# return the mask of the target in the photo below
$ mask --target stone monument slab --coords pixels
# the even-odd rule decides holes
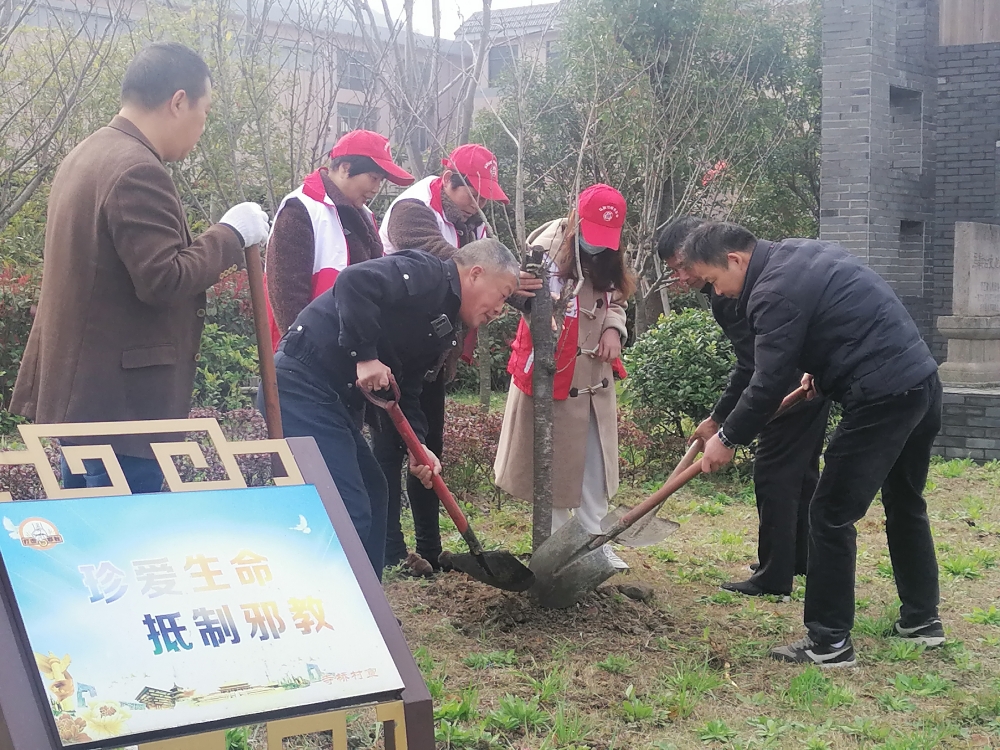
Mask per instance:
[[[955,226],[955,241],[953,287],[953,315],[939,317],[938,329],[948,337],[948,358],[939,370],[944,382],[957,385],[986,387],[1000,385],[1000,225],[969,222],[958,222]]]

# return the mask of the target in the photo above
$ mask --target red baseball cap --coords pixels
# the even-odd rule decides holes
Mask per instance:
[[[389,140],[380,134],[371,131],[358,129],[351,131],[340,138],[330,152],[330,157],[335,158],[341,156],[363,156],[371,158],[386,174],[389,181],[400,186],[408,186],[414,182],[415,177],[404,170],[393,162]]]
[[[620,249],[620,239],[626,213],[626,201],[619,191],[607,184],[595,184],[584,190],[579,196],[578,211],[581,232],[583,240],[590,245],[609,248],[616,251]]]
[[[501,188],[498,182],[498,170],[496,156],[483,146],[475,144],[465,144],[455,149],[448,158],[442,160],[442,164],[447,168],[458,172],[468,180],[469,184],[478,194],[486,199],[509,203],[509,199]]]

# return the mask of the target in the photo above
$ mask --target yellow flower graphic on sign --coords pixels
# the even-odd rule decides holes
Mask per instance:
[[[131,718],[131,712],[116,701],[106,700],[92,700],[87,707],[79,712],[79,716],[87,722],[87,728],[95,738],[103,738],[119,736],[124,732],[126,722]]]

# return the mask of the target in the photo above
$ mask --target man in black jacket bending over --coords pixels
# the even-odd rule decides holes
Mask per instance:
[[[829,400],[817,398],[799,404],[768,424],[760,434],[754,459],[753,478],[759,519],[758,564],[748,580],[723,583],[720,588],[751,596],[770,594],[786,596],[791,593],[794,575],[806,573],[808,542],[808,508],[819,477],[819,462],[829,414]],[[680,285],[699,290],[709,298],[714,318],[733,345],[736,361],[725,389],[710,414],[696,429],[690,440],[702,439],[706,444],[734,409],[754,372],[754,336],[744,316],[738,311],[738,300],[717,294],[684,263],[679,249],[689,234],[704,223],[704,219],[688,216],[677,219],[665,228],[657,241],[656,250],[661,260],[675,273]],[[786,390],[799,386],[797,372]]]
[[[373,391],[387,388],[393,374],[401,391],[399,405],[426,450],[428,423],[419,401],[427,373],[436,373],[457,343],[456,329],[460,322],[474,328],[500,316],[507,298],[518,288],[519,264],[508,248],[494,239],[483,239],[465,245],[446,261],[419,251],[408,250],[349,266],[339,274],[336,285],[306,305],[284,336],[275,357],[282,422],[286,437],[314,436],[377,576],[381,581],[384,559],[388,497],[387,481],[360,429],[366,401],[359,389]],[[410,471],[428,489],[440,467],[439,459],[427,450],[434,470],[410,460]],[[263,411],[262,394],[257,401]]]
[[[693,231],[682,249],[693,273],[711,283],[718,294],[734,298],[756,336],[754,374],[731,414],[704,448],[703,469],[711,473],[730,462],[736,445],[746,445],[762,430],[786,394],[795,370],[805,371],[803,382],[843,405],[843,418],[826,451],[824,469],[811,504],[809,554],[804,619],[808,635],[799,641],[771,650],[776,660],[848,667],[856,664],[851,638],[855,602],[856,522],[865,515],[879,488],[886,514],[886,531],[901,608],[893,633],[925,646],[939,646],[945,638],[938,612],[938,569],[923,492],[934,439],[940,429],[942,392],[936,364],[906,309],[883,279],[836,244],[800,239],[766,243],[738,225],[710,222]]]

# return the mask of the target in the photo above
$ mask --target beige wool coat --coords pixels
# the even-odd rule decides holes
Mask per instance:
[[[40,423],[111,421],[184,418],[188,415],[205,314],[206,292],[226,269],[234,270],[245,262],[242,243],[231,227],[216,224],[195,240],[190,234],[183,205],[172,179],[154,148],[134,124],[119,115],[73,149],[56,171],[49,197],[40,299],[12,396],[11,411]],[[109,443],[121,454],[152,458],[149,435],[93,439],[73,438],[74,443]],[[163,435],[157,441],[177,439],[181,436]]]
[[[616,301],[597,308],[597,299],[605,299],[605,292],[597,292],[586,277],[579,295],[579,350],[573,374],[572,387],[582,390],[600,384],[606,378],[610,386],[554,402],[553,449],[553,508],[576,508],[580,507],[589,422],[592,411],[597,421],[603,457],[608,498],[617,492],[619,481],[616,395],[612,366],[582,352],[596,348],[604,331],[610,328],[618,330],[624,343],[627,333],[624,303]],[[496,485],[515,497],[530,501],[533,495],[533,399],[511,383],[494,468]],[[548,222],[528,237],[529,246],[543,249],[557,268],[564,268],[574,261],[562,248],[567,225],[566,219]],[[582,311],[592,311],[592,317]]]

